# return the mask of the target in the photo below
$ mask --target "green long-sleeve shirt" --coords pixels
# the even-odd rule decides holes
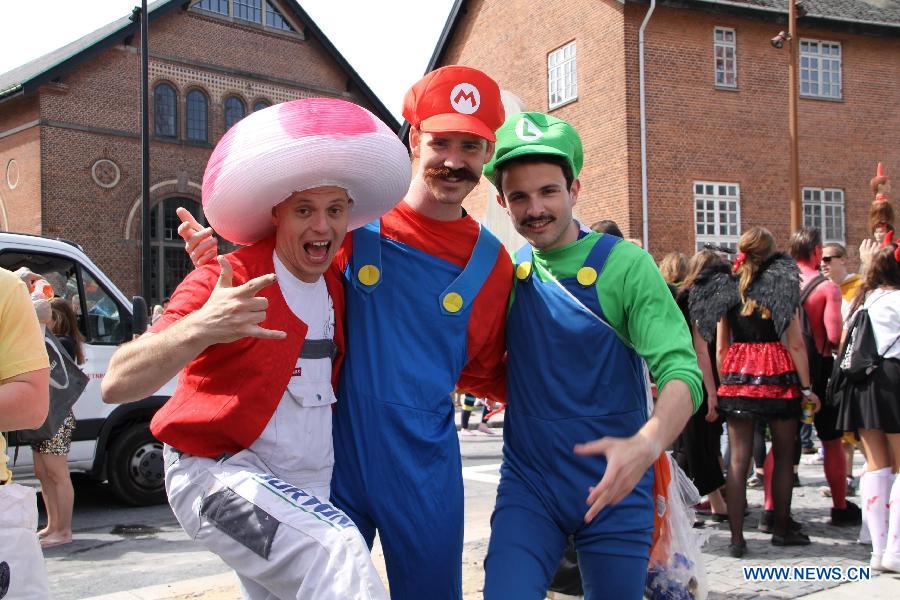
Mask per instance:
[[[613,249],[596,281],[595,286],[604,315],[621,340],[636,351],[647,363],[651,374],[660,391],[673,378],[688,384],[695,411],[702,402],[702,379],[689,330],[682,314],[650,255],[637,246],[627,242],[619,242]],[[574,277],[601,234],[593,232],[568,245],[548,251],[534,251],[533,274],[544,281]],[[515,285],[509,303],[515,302]]]

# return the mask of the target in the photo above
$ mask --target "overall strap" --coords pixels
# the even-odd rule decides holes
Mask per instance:
[[[566,280],[568,291],[583,305],[605,322],[607,322],[597,295],[595,284],[607,261],[611,252],[617,243],[621,242],[622,238],[608,234],[602,234],[587,255],[583,264],[576,274],[574,281]]]
[[[587,256],[581,269],[593,269],[595,275],[594,280],[601,273],[610,254],[616,244],[623,241],[622,238],[609,234],[601,234],[601,235]],[[585,285],[580,281],[587,278],[581,277],[578,282],[585,286],[592,285],[593,282]]]
[[[352,256],[349,267],[351,271],[350,278],[353,284],[357,289],[366,293],[370,293],[380,284],[382,264],[381,262],[380,219],[376,219],[368,224],[353,231],[352,236],[353,243]]]
[[[533,247],[527,243],[517,251],[515,257],[515,275],[517,279],[523,282],[529,281],[531,276],[533,265]]]
[[[479,232],[477,240],[467,264],[460,274],[440,295],[438,299],[442,313],[446,315],[460,315],[472,303],[493,269],[501,246],[499,240],[495,237],[483,226],[479,226]]]

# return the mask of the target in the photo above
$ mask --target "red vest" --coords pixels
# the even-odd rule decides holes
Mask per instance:
[[[307,325],[297,318],[286,303],[277,284],[263,288],[257,295],[268,299],[266,318],[259,325],[264,328],[285,331],[288,336],[282,340],[244,338],[230,343],[211,345],[184,368],[174,394],[157,412],[151,421],[151,431],[160,440],[185,453],[214,458],[226,453],[232,454],[249,447],[260,435],[274,412],[289,382],[308,329]],[[274,272],[273,258],[274,238],[269,238],[226,255],[233,269],[233,285],[237,286],[256,277]],[[335,322],[334,341],[338,349],[332,372],[332,386],[336,384],[344,352],[343,320],[344,316],[344,299],[341,273],[333,264],[324,276],[334,309]],[[198,270],[187,277],[205,278],[215,284],[221,269],[215,264]]]

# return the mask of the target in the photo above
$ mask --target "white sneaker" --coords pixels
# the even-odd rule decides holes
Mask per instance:
[[[880,571],[884,570],[882,563],[882,554],[877,554],[873,552],[871,555],[869,567],[875,571]]]
[[[486,423],[483,422],[478,425],[477,431],[487,435],[494,435],[493,429],[489,427]]]
[[[459,431],[459,435],[468,436],[470,436],[474,434],[473,432],[467,429],[460,429]]]
[[[882,556],[880,562],[880,566],[881,570],[887,570],[900,573],[900,555],[889,552],[885,552]]]

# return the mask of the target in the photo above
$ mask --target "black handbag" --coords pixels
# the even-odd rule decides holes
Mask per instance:
[[[60,428],[87,385],[89,378],[76,364],[53,334],[48,329],[45,333],[45,343],[50,365],[49,380],[49,407],[47,419],[41,426],[35,429],[20,430],[16,432],[16,441],[21,444],[27,444],[38,443],[52,438]]]

